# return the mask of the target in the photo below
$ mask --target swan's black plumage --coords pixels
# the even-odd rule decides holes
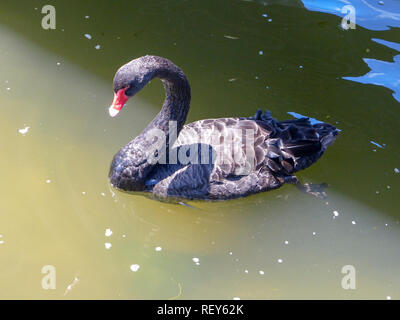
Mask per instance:
[[[132,96],[142,89],[151,79],[158,77],[163,81],[166,97],[162,110],[140,135],[125,146],[115,155],[111,165],[109,176],[112,186],[127,191],[149,191],[160,197],[179,197],[191,199],[231,199],[277,188],[286,182],[298,181],[294,173],[309,166],[321,157],[325,150],[336,138],[338,130],[330,124],[322,123],[312,125],[307,118],[283,121],[278,121],[272,118],[269,112],[256,111],[255,117],[210,119],[197,121],[184,126],[190,103],[190,86],[184,73],[168,59],[154,56],[146,56],[131,61],[118,70],[114,79],[114,92],[127,87],[126,94]],[[161,130],[168,137],[165,149],[167,164],[158,163],[154,164],[148,161],[152,147],[148,137],[153,129]],[[170,151],[174,154],[195,152],[199,161],[181,162],[179,156],[177,163],[168,164]],[[169,137],[168,129],[169,121],[176,121],[178,137]],[[233,144],[233,150],[223,150],[228,131]],[[243,136],[250,132],[252,144],[242,144]],[[215,161],[201,161],[202,155]]]

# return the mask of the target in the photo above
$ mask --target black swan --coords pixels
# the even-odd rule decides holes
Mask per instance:
[[[308,118],[283,121],[278,121],[272,118],[269,112],[258,110],[254,117],[242,117],[201,120],[184,125],[188,113],[191,96],[189,83],[183,71],[169,60],[162,57],[148,55],[136,59],[122,66],[116,73],[114,79],[114,100],[108,111],[112,117],[116,116],[130,97],[135,96],[152,78],[159,78],[163,83],[166,95],[162,109],[141,134],[126,145],[114,156],[108,176],[113,187],[125,191],[138,191],[151,192],[158,198],[172,197],[177,198],[219,200],[236,198],[281,187],[285,182],[300,184],[294,173],[307,167],[319,159],[329,145],[333,143],[339,132],[334,126],[325,123],[311,124]]]

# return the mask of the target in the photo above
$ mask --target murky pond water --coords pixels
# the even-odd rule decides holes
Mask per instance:
[[[379,22],[369,26],[360,10],[362,24],[345,32],[340,26],[342,18],[327,9],[327,1],[300,2],[292,1],[159,1],[122,1],[118,4],[110,1],[51,1],[57,11],[57,30],[42,30],[41,25],[43,1],[2,1],[0,13],[0,131],[2,180],[0,191],[0,298],[99,298],[120,299],[175,298],[266,299],[326,298],[400,298],[400,172],[399,54],[400,32],[398,27],[400,3],[391,1],[389,14],[382,14]],[[327,202],[302,193],[292,186],[238,200],[222,202],[188,202],[192,207],[155,201],[142,196],[125,194],[111,189],[107,179],[110,162],[115,152],[143,129],[159,110],[164,95],[160,81],[154,81],[131,102],[116,119],[109,118],[107,109],[112,99],[112,79],[117,68],[126,62],[146,53],[168,57],[183,69],[191,82],[193,97],[188,121],[216,117],[253,115],[257,108],[268,108],[277,119],[292,118],[287,112],[294,112],[334,124],[342,130],[341,135],[319,162],[298,175],[302,182],[329,183]],[[344,265],[353,265],[356,271],[356,290],[344,290],[341,285]],[[56,267],[56,290],[44,290],[41,285],[45,264]],[[371,6],[385,11],[385,4],[369,1]]]

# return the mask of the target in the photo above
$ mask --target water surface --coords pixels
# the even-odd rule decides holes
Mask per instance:
[[[4,1],[0,15],[0,131],[2,180],[0,210],[0,299],[21,298],[193,299],[197,298],[242,299],[364,298],[395,299],[400,297],[400,228],[399,221],[400,155],[400,103],[393,96],[399,76],[396,47],[390,43],[399,43],[400,31],[392,23],[389,30],[374,30],[358,24],[355,30],[346,31],[340,28],[341,17],[327,13],[321,1],[319,11],[310,11],[299,2],[275,1],[270,4],[254,1],[122,1],[117,5],[110,1],[85,2],[75,1],[53,1],[57,14],[57,30],[43,30],[40,25],[42,1]],[[182,67],[191,82],[193,97],[188,122],[204,118],[253,115],[258,108],[268,108],[277,119],[291,118],[290,112],[332,123],[342,130],[338,139],[318,163],[297,176],[304,182],[329,183],[328,199],[324,201],[302,193],[292,186],[238,200],[222,202],[188,202],[192,207],[155,201],[142,196],[125,194],[112,189],[107,180],[109,165],[115,152],[143,129],[158,111],[163,99],[162,84],[155,80],[114,119],[109,118],[107,109],[112,99],[112,79],[117,67],[145,53],[168,57]],[[365,62],[372,59],[392,64],[385,71],[391,81],[381,84],[356,80],[372,71]],[[344,290],[341,286],[343,265],[353,265],[357,272],[357,290]],[[54,265],[57,272],[56,290],[42,290],[43,265]],[[136,272],[131,271],[131,265],[140,265]],[[106,237],[107,228],[113,233]]]

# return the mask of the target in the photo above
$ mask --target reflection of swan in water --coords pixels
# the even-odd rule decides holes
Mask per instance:
[[[116,116],[128,99],[137,93],[153,78],[161,78],[167,94],[162,110],[140,135],[127,144],[115,155],[111,165],[109,176],[112,186],[127,191],[148,191],[160,197],[172,196],[193,199],[231,199],[277,188],[286,182],[298,182],[294,173],[309,166],[317,160],[335,139],[338,131],[335,127],[325,123],[311,124],[307,118],[279,122],[271,117],[269,113],[258,111],[254,117],[210,119],[197,121],[184,126],[190,103],[190,87],[186,76],[177,66],[167,59],[154,56],[146,56],[131,61],[120,68],[115,75],[114,82],[115,98],[109,110],[111,116]],[[166,136],[165,149],[154,149],[154,132]],[[175,152],[189,157],[195,154],[194,161],[186,162],[180,156],[174,162],[171,155]],[[152,163],[149,158],[165,156],[166,163]],[[176,124],[177,137],[173,137],[170,130],[170,124],[173,120]],[[231,149],[226,149],[227,140],[231,143]]]

